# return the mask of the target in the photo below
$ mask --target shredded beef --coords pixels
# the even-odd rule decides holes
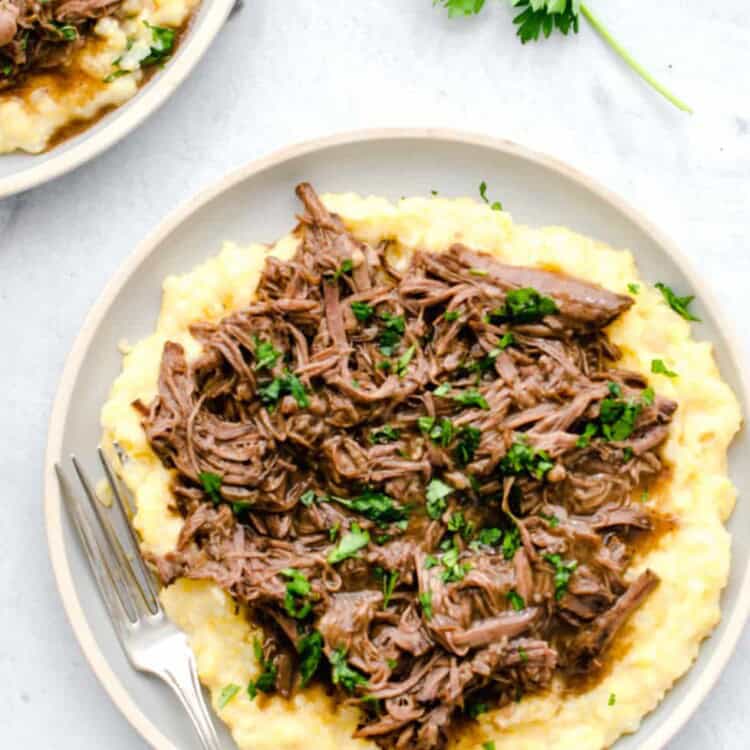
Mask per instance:
[[[305,209],[298,223],[299,249],[290,261],[268,256],[253,303],[217,323],[197,322],[191,329],[204,351],[191,363],[178,343],[165,344],[157,396],[150,406],[137,403],[150,444],[166,466],[174,469],[173,492],[185,521],[176,550],[152,561],[164,584],[180,577],[213,580],[244,605],[264,630],[263,657],[277,691],[287,697],[313,679],[327,682],[341,698],[363,709],[357,736],[374,738],[383,748],[443,748],[457,719],[549,687],[553,677],[595,673],[620,629],[659,581],[649,569],[636,578],[628,570],[635,542],[660,522],[639,497],[663,471],[657,449],[665,441],[676,404],[653,393],[641,375],[615,366],[620,354],[603,329],[631,306],[631,299],[556,273],[505,265],[458,244],[441,254],[415,252],[405,266],[392,242],[373,246],[357,241],[305,183],[296,188]]]
[[[0,90],[13,86],[21,82],[30,72],[43,69],[57,68],[66,64],[72,51],[81,45],[86,36],[90,34],[96,19],[117,13],[124,0],[0,0]]]

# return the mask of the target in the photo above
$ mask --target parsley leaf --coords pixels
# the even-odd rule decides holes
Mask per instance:
[[[434,396],[443,397],[447,396],[451,392],[451,387],[449,383],[443,383],[434,390],[433,393]]]
[[[614,706],[616,703],[616,694],[612,692],[609,696],[608,701],[608,706]]]
[[[576,442],[576,448],[584,448],[588,446],[591,439],[595,437],[598,431],[598,426],[594,423],[590,422],[585,425],[584,431],[578,438]]]
[[[366,530],[362,530],[357,523],[352,523],[350,531],[343,536],[336,547],[329,552],[328,559],[329,564],[336,564],[348,558],[355,556],[358,551],[367,546],[370,541],[370,535]]]
[[[514,558],[516,551],[521,547],[521,539],[520,532],[517,526],[515,525],[510,529],[509,529],[504,532],[502,544],[501,548],[505,559],[510,560]]]
[[[481,11],[485,3],[485,0],[433,0],[433,5],[442,4],[448,11],[449,17],[466,16],[477,14]]]
[[[479,186],[479,193],[484,203],[490,205],[491,209],[495,211],[502,211],[503,207],[502,203],[498,201],[491,202],[487,196],[487,185],[485,181],[482,181]],[[486,271],[480,275],[487,275]],[[481,8],[474,12],[478,13]]]
[[[471,388],[456,394],[451,398],[455,401],[463,406],[475,406],[487,410],[490,408],[488,403],[482,394],[477,389]]]
[[[506,454],[501,460],[499,465],[502,472],[507,475],[516,475],[527,473],[539,480],[543,480],[549,470],[553,468],[554,464],[546,451],[536,449],[530,445],[527,437],[522,435],[518,437]]]
[[[303,573],[293,568],[287,568],[280,571],[280,574],[290,580],[287,584],[284,602],[284,608],[289,615],[296,619],[304,619],[312,611],[312,606],[308,598],[312,591],[311,585]]]
[[[240,690],[240,686],[233,683],[230,683],[223,687],[218,698],[218,708],[222,709],[237,695]]]
[[[432,479],[426,489],[426,508],[428,516],[434,520],[439,519],[445,511],[447,507],[446,498],[456,490],[438,479]]]
[[[496,750],[496,745],[494,740],[490,740],[483,743],[482,748],[484,750]]]
[[[654,359],[651,363],[651,372],[655,374],[661,374],[666,376],[670,378],[674,378],[678,377],[678,373],[667,368],[667,367],[662,359]]]
[[[631,294],[639,294],[640,290],[640,285],[636,283],[628,283],[627,287],[629,292],[631,292]]]
[[[398,440],[400,433],[398,429],[389,425],[385,425],[381,428],[370,432],[369,438],[371,443],[376,444],[384,444]]]
[[[222,484],[222,478],[220,475],[210,472],[202,471],[199,475],[199,479],[205,492],[210,496],[212,501],[217,505],[223,501],[220,493],[220,489]]]
[[[559,554],[545,554],[544,559],[554,567],[555,571],[554,577],[555,593],[555,598],[558,600],[562,599],[567,590],[570,578],[572,574],[576,569],[578,565],[577,561],[572,561],[564,562]]]
[[[396,316],[387,312],[382,312],[380,317],[384,324],[384,328],[381,332],[379,339],[381,353],[387,357],[393,356],[405,331],[405,322],[403,314]]]
[[[271,662],[265,660],[262,645],[258,637],[253,640],[253,648],[256,659],[262,670],[261,674],[255,681],[251,680],[248,684],[247,691],[251,700],[255,698],[258,690],[265,693],[272,693],[275,689],[275,683],[277,675],[277,667]]]
[[[318,669],[322,655],[323,640],[321,635],[317,630],[312,632],[300,638],[297,645],[297,649],[300,659],[301,686],[305,687]]]
[[[460,310],[455,310],[451,311],[446,311],[443,316],[444,320],[451,322],[458,320],[461,314]]]
[[[331,654],[329,658],[332,670],[332,680],[334,685],[341,685],[347,692],[352,693],[357,687],[369,685],[366,677],[356,670],[350,667],[346,659],[346,651],[341,647],[334,650]]]
[[[502,321],[510,321],[518,323],[527,323],[536,322],[548,315],[559,313],[558,306],[552,298],[543,295],[531,286],[512,290],[507,293],[504,304],[490,313],[490,319],[496,318]]]
[[[415,353],[416,349],[416,345],[412,345],[398,358],[396,366],[396,371],[399,377],[403,377],[406,373],[409,364]]]
[[[523,610],[526,607],[524,599],[514,590],[510,590],[507,595],[507,598],[512,607],[514,611],[518,612]]]
[[[420,417],[417,421],[421,431],[427,433],[431,440],[442,447],[447,447],[453,439],[455,429],[450,419],[443,417],[436,423],[435,417]]]
[[[690,295],[682,297],[677,296],[673,290],[662,282],[655,283],[655,286],[662,294],[665,300],[672,309],[687,321],[701,322],[700,318],[694,315],[688,308],[695,298],[694,295]]]
[[[360,322],[365,323],[369,321],[374,314],[374,308],[365,302],[356,301],[351,303],[351,309],[356,319]]]
[[[349,499],[333,496],[332,499],[349,509],[381,525],[405,521],[408,517],[408,508],[400,505],[392,498],[381,492],[367,490],[359,496]]]
[[[397,584],[399,576],[399,571],[391,571],[383,577],[383,592],[384,596],[383,603],[383,609],[387,608]]]
[[[444,583],[448,583],[461,581],[465,576],[467,572],[471,569],[471,565],[467,562],[459,563],[460,550],[454,542],[450,549],[444,552],[440,560],[444,569],[440,575],[441,579]]]
[[[487,703],[475,701],[467,702],[466,707],[466,713],[470,718],[475,719],[480,715],[485,713],[489,710]]]
[[[275,349],[272,342],[262,340],[255,336],[254,339],[255,348],[254,355],[256,359],[256,364],[253,370],[257,371],[265,368],[272,369],[275,365],[282,352]]]
[[[149,55],[141,61],[141,67],[165,63],[169,58],[173,50],[176,35],[174,30],[149,24],[147,20],[142,22],[151,31],[152,37]]]
[[[418,597],[418,600],[422,608],[423,613],[426,619],[431,620],[433,616],[432,601],[432,594],[431,590],[427,590],[427,591],[420,593]]]
[[[458,441],[455,450],[455,455],[456,459],[461,466],[465,466],[472,461],[476,450],[480,444],[481,436],[481,432],[478,428],[471,426],[465,426],[458,432]]]
[[[306,390],[304,386],[297,376],[286,370],[284,376],[275,378],[269,383],[258,388],[258,394],[265,405],[270,406],[275,405],[281,396],[288,393],[292,395],[300,408],[305,408],[309,407],[309,399]]]
[[[308,490],[302,494],[299,499],[303,506],[307,507],[311,507],[313,504],[321,502],[325,500],[325,496],[318,496],[314,490]]]

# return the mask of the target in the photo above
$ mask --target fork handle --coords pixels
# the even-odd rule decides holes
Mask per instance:
[[[178,664],[164,671],[160,674],[175,693],[190,717],[197,733],[205,750],[221,750],[219,739],[203,698],[194,657],[191,651],[188,658],[179,660]]]

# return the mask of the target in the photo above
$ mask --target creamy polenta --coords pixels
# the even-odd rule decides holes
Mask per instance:
[[[122,18],[103,17],[96,23],[92,35],[74,55],[69,68],[62,73],[44,72],[32,74],[19,89],[0,93],[0,154],[16,151],[39,153],[47,147],[58,131],[74,123],[91,120],[110,108],[120,106],[135,95],[146,73],[141,64],[149,55],[154,42],[154,27],[180,29],[200,0],[128,0],[122,5]]]
[[[613,249],[561,227],[537,229],[514,225],[509,215],[467,199],[456,200],[408,198],[394,205],[383,199],[344,195],[324,195],[325,206],[339,214],[355,237],[373,244],[391,238],[403,261],[414,248],[440,252],[456,241],[492,254],[504,262],[563,272],[621,293],[633,293],[636,304],[609,329],[611,340],[623,350],[622,366],[647,374],[660,393],[679,402],[663,457],[669,472],[645,501],[679,520],[676,528],[663,535],[634,561],[628,575],[633,578],[648,567],[660,576],[661,584],[625,626],[609,669],[597,685],[571,695],[560,686],[481,716],[478,723],[453,740],[453,748],[476,748],[493,739],[497,750],[535,749],[596,750],[609,746],[622,734],[633,732],[696,658],[700,644],[720,619],[719,598],[729,572],[730,540],[724,525],[735,503],[735,490],[727,474],[727,448],[742,419],[737,401],[717,370],[710,343],[693,341],[689,325],[666,305],[660,293],[640,279],[631,252]],[[120,470],[137,501],[136,525],[146,550],[163,554],[174,547],[183,519],[170,510],[170,474],[152,452],[132,404],[137,398],[148,404],[156,395],[162,346],[168,339],[182,344],[190,358],[201,350],[188,331],[189,324],[201,320],[216,321],[250,302],[267,254],[290,259],[298,241],[290,234],[274,246],[225,244],[219,254],[187,274],[167,278],[156,332],[134,346],[124,345],[124,366],[101,413],[105,448],[117,441],[129,457]],[[376,747],[372,742],[350,737],[357,724],[357,710],[335,704],[318,686],[304,690],[288,701],[263,694],[252,702],[244,691],[220,709],[221,690],[228,684],[244,685],[259,672],[252,649],[253,628],[231,599],[213,583],[180,580],[161,593],[168,615],[189,634],[201,679],[211,692],[214,706],[242,750],[304,750],[312,737],[318,750]],[[652,359],[660,359],[680,376],[672,378],[649,373]]]

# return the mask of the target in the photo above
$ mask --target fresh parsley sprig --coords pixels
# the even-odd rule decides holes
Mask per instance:
[[[638,75],[650,86],[681,111],[692,113],[690,106],[673,94],[639,63],[634,58],[611,33],[603,23],[586,4],[578,0],[510,0],[511,6],[521,11],[512,19],[517,28],[516,32],[522,44],[548,37],[556,30],[567,36],[571,31],[578,34],[580,16],[584,17],[589,24],[613,51]],[[433,5],[439,5],[447,9],[449,17],[467,16],[479,14],[485,6],[485,0],[433,0]]]

